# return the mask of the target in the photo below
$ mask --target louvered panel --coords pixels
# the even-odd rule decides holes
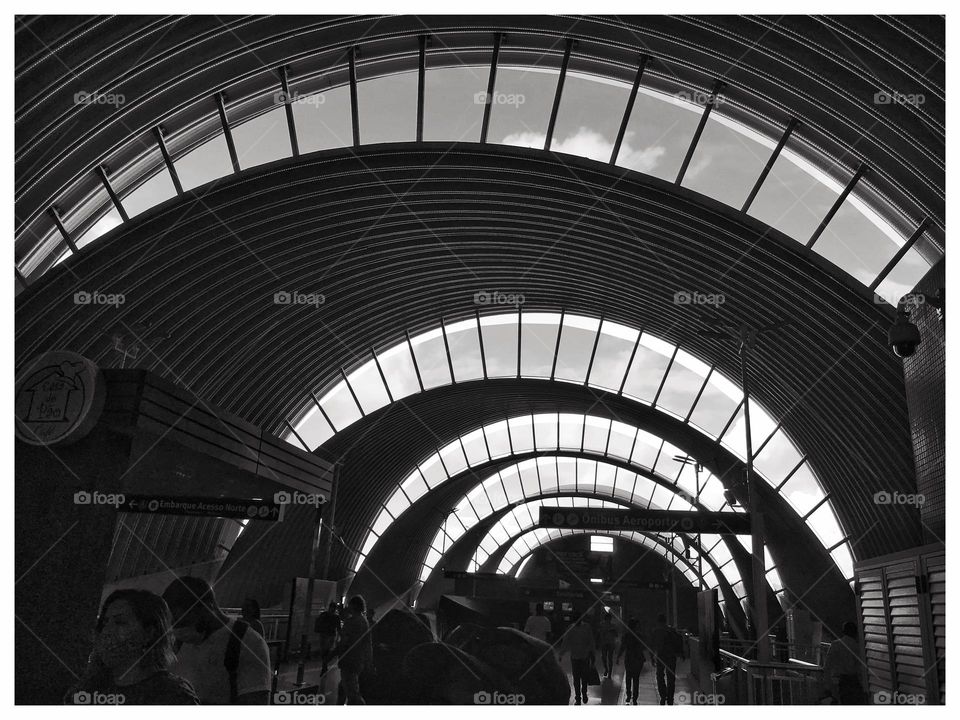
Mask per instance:
[[[918,580],[916,563],[908,562],[889,568],[887,572],[887,588],[896,675],[896,687],[899,692],[911,694],[926,694],[925,666],[921,633],[920,607],[917,586]]]
[[[928,589],[931,612],[935,656],[937,664],[937,676],[939,691],[939,702],[945,703],[945,684],[946,603],[945,558],[941,557],[927,559],[927,569]]]
[[[861,624],[863,633],[865,658],[868,671],[868,688],[871,693],[890,689],[892,685],[890,663],[887,616],[885,604],[882,570],[871,570],[858,577]]]

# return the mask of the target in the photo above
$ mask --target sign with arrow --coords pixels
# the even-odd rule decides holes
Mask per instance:
[[[212,498],[140,495],[125,495],[122,503],[117,505],[117,511],[153,514],[167,514],[275,521],[282,520],[282,505],[271,500],[261,499],[229,498]]]
[[[607,508],[542,507],[540,508],[539,527],[593,530],[616,530],[650,532],[667,532],[725,534],[750,534],[750,516],[746,513],[655,510],[634,510]]]

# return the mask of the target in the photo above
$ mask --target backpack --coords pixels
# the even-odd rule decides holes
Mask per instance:
[[[230,686],[230,704],[236,704],[238,695],[237,688],[237,678],[242,640],[249,626],[245,621],[237,618],[232,625],[230,630],[231,634],[226,647],[224,658],[224,666],[228,673]]]

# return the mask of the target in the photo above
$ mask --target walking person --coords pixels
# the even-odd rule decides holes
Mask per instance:
[[[575,695],[575,705],[586,704],[588,697],[588,681],[591,669],[594,665],[596,645],[593,631],[581,615],[577,619],[573,627],[568,630],[563,639],[560,656],[567,652],[570,653]]]
[[[645,652],[647,645],[646,639],[637,618],[630,618],[628,626],[621,642],[618,660],[624,660],[624,669],[626,692],[625,704],[638,705],[639,677],[645,662]]]
[[[612,673],[614,661],[614,655],[616,648],[619,633],[613,622],[613,617],[611,613],[605,612],[600,624],[599,631],[601,655],[604,668],[604,678],[610,678]]]
[[[662,613],[657,616],[657,624],[652,633],[652,644],[660,705],[674,705],[677,658],[682,655],[682,639],[678,631],[667,625],[666,616]]]
[[[193,577],[181,577],[170,583],[163,595],[174,618],[174,634],[179,642],[178,659],[172,669],[184,677],[195,689],[202,704],[269,704],[272,672],[267,642],[242,619],[231,621],[220,609],[212,588],[204,579]]]
[[[353,596],[347,604],[346,617],[343,621],[340,641],[333,654],[339,656],[338,665],[340,672],[340,685],[338,704],[366,704],[360,692],[360,676],[364,670],[372,667],[372,641],[369,625],[365,616],[365,602],[361,596]]]
[[[824,665],[823,675],[827,693],[833,698],[836,704],[847,705],[859,705],[866,704],[866,695],[861,678],[861,669],[864,664],[860,657],[857,628],[853,622],[845,622],[842,628],[842,636],[830,644]]]
[[[261,609],[258,601],[252,598],[246,598],[241,607],[241,616],[246,623],[263,638],[266,639],[264,626],[261,620]]]
[[[340,631],[342,622],[339,613],[339,604],[335,602],[330,602],[328,608],[318,616],[315,622],[314,629],[319,636],[321,660],[322,661],[321,676],[328,671],[328,663],[337,644],[338,635]]]
[[[530,616],[526,621],[523,632],[535,638],[546,642],[550,642],[549,637],[552,630],[552,625],[550,620],[544,615],[543,604],[539,602],[535,608],[535,614]]]

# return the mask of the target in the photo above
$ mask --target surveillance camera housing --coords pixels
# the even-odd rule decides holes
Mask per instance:
[[[890,328],[888,332],[888,344],[891,348],[896,356],[900,358],[906,358],[911,356],[915,353],[917,345],[921,342],[921,337],[918,328],[914,324],[909,322],[904,316],[900,316],[894,324]]]

